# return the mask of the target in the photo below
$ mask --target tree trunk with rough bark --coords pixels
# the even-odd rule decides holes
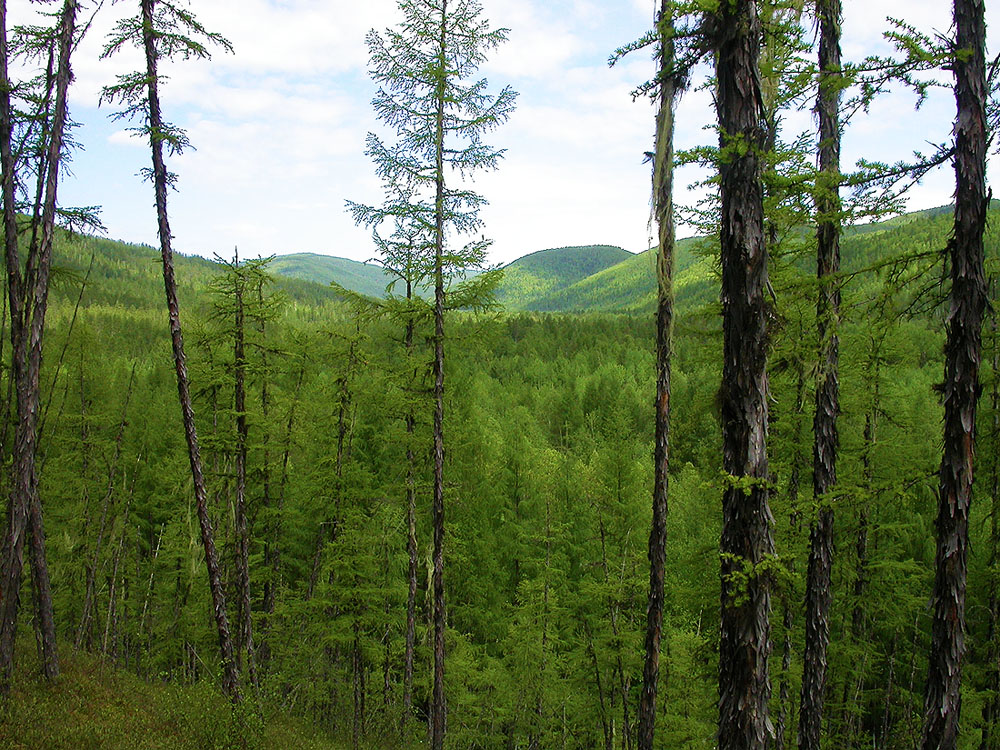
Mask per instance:
[[[956,176],[954,231],[949,243],[951,292],[945,349],[944,408],[944,437],[939,479],[939,510],[937,520],[937,544],[930,654],[921,743],[923,750],[953,750],[957,746],[961,700],[960,690],[965,643],[965,605],[969,511],[972,493],[976,412],[978,402],[982,320],[986,301],[983,239],[989,198],[986,189],[985,161],[989,137],[986,119],[985,0],[955,0],[956,55],[953,64],[957,110],[954,160]]]
[[[830,495],[837,482],[836,466],[839,443],[837,424],[839,409],[839,325],[840,297],[838,276],[840,267],[840,142],[839,111],[841,84],[840,25],[842,14],[840,0],[817,0],[816,9],[819,25],[819,90],[816,107],[819,120],[819,171],[816,185],[818,298],[817,303],[817,324],[819,341],[818,372],[813,429],[813,497],[819,514],[811,529],[806,586],[805,640],[798,737],[800,750],[819,750],[820,746],[827,671],[827,653],[830,635],[831,581],[833,558],[833,512]]]
[[[729,483],[723,494],[723,527],[721,537],[721,632],[719,658],[719,746],[721,750],[763,750],[774,732],[769,719],[770,577],[764,567],[774,552],[767,453],[768,381],[766,370],[768,306],[765,299],[767,256],[764,232],[761,157],[766,138],[758,66],[761,30],[756,0],[737,0],[721,4],[714,20],[717,37],[716,62],[718,115],[720,128],[721,248],[724,363],[720,398],[723,439],[723,467]]]
[[[401,719],[401,727],[405,725],[412,712],[412,688],[414,672],[417,580],[419,565],[416,524],[415,458],[412,443],[415,426],[415,418],[412,409],[407,414],[405,423],[407,444],[406,451],[407,470],[406,479],[407,525],[408,585],[405,632],[403,691],[403,709]],[[411,314],[406,323],[404,343],[408,362],[412,356],[414,328],[414,322]],[[413,295],[412,283],[408,278],[406,294],[408,302],[412,301]]]
[[[444,439],[443,435],[444,413],[444,321],[445,296],[443,268],[445,211],[444,134],[446,79],[443,71],[447,70],[447,0],[442,0],[440,10],[439,54],[442,73],[436,96],[435,139],[435,178],[434,285],[435,291],[434,314],[434,358],[433,367],[435,403],[433,421],[433,483],[432,506],[433,550],[433,651],[434,668],[431,704],[431,750],[443,750],[446,727],[446,708],[444,690],[446,620],[444,578]]]
[[[4,207],[4,233],[11,321],[12,363],[17,409],[17,421],[12,459],[12,477],[7,532],[0,575],[0,694],[8,694],[12,674],[25,534],[32,533],[32,564],[43,633],[43,663],[45,675],[51,679],[58,675],[59,669],[44,542],[36,465],[42,348],[55,224],[56,199],[67,115],[67,96],[72,77],[70,62],[76,25],[77,1],[66,0],[60,15],[55,107],[44,160],[44,199],[41,207],[41,238],[31,244],[22,277],[17,241],[14,181],[15,163],[11,143],[13,128],[7,54],[6,1],[0,7],[0,58],[0,166]]]
[[[668,0],[662,0],[658,20],[660,75],[653,181],[655,219],[658,228],[656,353],[656,382],[653,503],[648,555],[650,566],[642,689],[638,711],[638,750],[653,750],[654,742],[664,603],[664,582],[666,558],[666,524],[668,509],[670,402],[671,392],[671,356],[673,317],[673,289],[672,284],[674,249],[673,202],[673,106],[676,88],[672,19]]]
[[[987,650],[989,667],[987,686],[990,693],[983,706],[983,727],[980,750],[995,750],[997,743],[997,722],[1000,718],[1000,627],[1000,595],[997,568],[1000,563],[1000,377],[1000,342],[998,338],[997,311],[993,311],[991,324],[992,334],[992,369],[991,408],[992,412],[990,469],[989,494],[992,500],[990,519],[989,594],[989,615],[990,619]],[[990,298],[995,300],[997,280],[995,276],[991,281],[993,288]]]
[[[196,429],[180,320],[171,244],[172,240],[167,210],[168,172],[164,161],[162,143],[154,134],[164,129],[158,95],[157,52],[153,26],[155,0],[141,0],[144,47],[148,80],[149,125],[154,135],[150,140],[162,265],[171,339],[179,397],[195,493],[196,507],[204,550],[215,623],[218,635],[223,674],[222,687],[227,696],[236,703],[241,699],[223,588],[211,520],[208,513],[208,499]]]

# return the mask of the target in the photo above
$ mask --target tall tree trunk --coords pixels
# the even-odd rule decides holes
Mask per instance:
[[[14,184],[15,163],[11,149],[12,118],[7,60],[6,1],[0,0],[0,25],[3,29],[0,49],[0,166],[2,170],[6,258],[11,319],[12,357],[17,407],[17,414],[7,535],[0,576],[0,693],[8,694],[12,675],[25,531],[33,534],[33,566],[37,587],[49,585],[41,522],[36,465],[42,347],[55,223],[56,200],[64,134],[67,118],[67,94],[72,78],[70,59],[74,40],[77,5],[76,0],[66,0],[60,15],[55,109],[45,148],[45,195],[42,209],[40,242],[31,246],[22,278],[17,242]],[[55,677],[59,670],[50,597],[39,599],[43,626],[53,629],[43,635],[44,669],[47,678]]]
[[[638,711],[638,750],[653,750],[664,601],[664,585],[667,533],[670,405],[671,387],[671,354],[673,315],[673,283],[674,229],[672,212],[673,164],[673,106],[676,84],[674,61],[672,17],[668,0],[662,0],[658,20],[658,32],[660,40],[659,102],[653,182],[655,214],[658,230],[658,259],[657,268],[658,290],[656,348],[657,354],[654,461],[654,482],[651,526],[648,547],[650,570],[642,689]]]
[[[944,409],[944,439],[939,481],[939,504],[930,661],[926,686],[921,747],[925,750],[953,750],[957,743],[961,700],[960,689],[965,643],[965,604],[969,510],[972,492],[976,411],[978,398],[982,316],[986,303],[983,239],[988,203],[985,180],[985,162],[988,139],[985,107],[987,92],[985,58],[985,0],[954,0],[956,52],[953,64],[957,109],[954,163],[956,175],[954,232],[949,244],[952,285],[945,350]]]
[[[832,603],[831,580],[833,557],[833,512],[829,495],[836,484],[836,464],[839,441],[837,427],[839,407],[839,321],[840,299],[838,274],[840,266],[840,145],[839,110],[841,83],[840,29],[841,13],[840,0],[816,0],[820,33],[819,50],[819,90],[816,107],[819,120],[819,172],[816,185],[818,298],[817,303],[817,324],[819,339],[819,366],[814,419],[813,496],[819,514],[811,529],[806,586],[805,641],[798,740],[800,750],[819,750],[826,683],[830,609]]]
[[[32,498],[29,512],[30,538],[30,567],[37,612],[39,632],[41,637],[43,673],[47,679],[55,679],[60,671],[57,646],[51,583],[47,565],[47,558],[41,501],[37,489]]]
[[[719,661],[719,747],[723,750],[763,750],[772,732],[769,716],[770,579],[760,567],[774,553],[767,453],[768,381],[766,372],[768,308],[764,297],[767,280],[767,255],[763,227],[761,156],[764,138],[758,58],[762,36],[756,0],[737,0],[721,4],[715,21],[718,38],[716,70],[720,142],[722,305],[723,309],[724,365],[720,395],[723,439],[723,465],[730,482],[723,495],[723,527],[721,537],[721,631]]]
[[[1000,340],[998,336],[997,311],[993,310],[991,325],[992,372],[991,405],[992,410],[989,494],[992,500],[990,519],[991,523],[989,569],[989,613],[990,619],[988,641],[988,684],[989,694],[983,706],[983,728],[980,750],[994,750],[997,746],[997,722],[1000,717],[1000,621],[1000,593],[998,589],[998,567],[1000,563],[1000,371]],[[991,298],[995,299],[997,278],[991,280],[993,287]]]
[[[403,695],[403,708],[400,727],[404,726],[412,711],[412,688],[414,667],[417,579],[419,562],[416,529],[415,459],[413,449],[413,439],[415,427],[415,418],[411,407],[406,416],[406,455],[407,467],[406,482],[407,522],[408,586],[405,632]],[[412,357],[413,349],[414,321],[411,313],[407,320],[404,341],[408,363]],[[412,303],[413,293],[411,280],[407,279],[407,290],[406,295],[408,303]]]
[[[432,501],[433,552],[433,645],[434,669],[431,708],[431,750],[443,750],[446,727],[446,710],[444,690],[446,613],[443,571],[444,525],[444,324],[445,293],[443,269],[445,208],[444,145],[444,120],[447,61],[446,53],[448,28],[447,0],[442,0],[440,10],[439,64],[442,72],[436,95],[435,154],[435,194],[434,271],[435,300],[434,309],[434,359],[433,368],[434,382],[433,453],[434,471]]]
[[[153,26],[155,0],[141,0],[143,35],[148,81],[149,126],[153,134],[150,139],[160,244],[165,291],[177,384],[194,487],[196,505],[205,557],[223,670],[222,687],[227,696],[235,702],[241,700],[226,607],[212,525],[207,506],[208,499],[195,423],[180,320],[171,244],[172,240],[167,210],[168,173],[164,162],[162,140],[156,135],[164,129],[158,96],[157,52]]]
[[[234,407],[236,415],[236,491],[235,519],[237,528],[238,560],[239,621],[238,648],[246,652],[247,668],[251,683],[257,689],[258,683],[253,636],[249,562],[250,537],[246,496],[246,483],[248,448],[248,424],[246,412],[246,363],[244,317],[244,279],[241,277],[238,256],[233,265],[235,317],[234,324]]]

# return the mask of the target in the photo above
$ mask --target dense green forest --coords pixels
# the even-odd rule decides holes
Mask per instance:
[[[640,665],[650,487],[652,322],[645,313],[497,313],[460,316],[451,327],[449,479],[449,733],[458,747],[617,747],[634,725]],[[263,699],[348,738],[356,720],[366,741],[394,746],[420,743],[428,686],[427,568],[429,557],[427,417],[420,417],[414,434],[420,559],[414,704],[416,720],[399,729],[406,587],[405,404],[426,391],[429,351],[420,348],[408,359],[398,330],[383,320],[357,318],[353,307],[320,285],[274,277],[262,287],[266,313],[248,313],[251,580]],[[159,270],[152,249],[87,237],[59,238],[44,378],[42,496],[60,637],[149,679],[186,682],[218,679],[216,646],[159,298]],[[935,470],[939,449],[942,312],[937,296],[949,213],[937,210],[854,232],[845,243],[845,305],[841,490],[834,502],[839,514],[829,700],[831,746],[912,747],[919,730],[932,570]],[[700,279],[678,295],[662,730],[664,748],[714,746],[719,521],[718,328],[711,253],[704,251]],[[775,612],[787,609],[792,658],[787,673],[773,661],[774,715],[791,717],[798,685],[806,533],[815,509],[808,491],[811,307],[803,293],[816,282],[791,258],[775,286],[780,322],[773,344],[774,511],[781,568]],[[196,257],[177,261],[182,303],[189,312],[192,378],[227,589],[236,600],[232,319],[228,313],[233,271]],[[981,415],[979,497],[974,516],[970,611],[989,612],[996,538],[992,517],[997,467],[996,374],[986,367]],[[964,690],[968,747],[974,747],[989,689],[989,617],[974,614],[970,619],[971,662]],[[896,290],[900,263],[915,271],[917,262],[929,297]],[[88,574],[95,580],[91,613],[83,616]],[[778,616],[773,632],[777,650],[787,635]],[[988,244],[995,268],[998,244],[992,234]],[[990,364],[999,341],[987,335]]]
[[[0,2],[0,179],[6,292],[0,330],[0,456],[9,496],[0,566],[0,742],[12,747],[400,747],[786,750],[859,747],[992,750],[1000,741],[1000,344],[996,314],[1000,210],[985,187],[989,129],[1000,122],[986,66],[983,0],[954,0],[954,40],[896,21],[887,37],[899,57],[841,62],[841,2],[660,2],[653,30],[611,54],[611,66],[637,50],[653,50],[657,73],[633,92],[656,103],[649,251],[634,255],[615,245],[583,245],[542,250],[494,268],[473,175],[499,168],[506,151],[484,141],[513,114],[519,94],[476,77],[510,30],[487,21],[477,0],[399,0],[400,25],[366,35],[379,131],[364,142],[383,193],[377,205],[345,200],[349,216],[372,233],[376,264],[306,255],[208,260],[176,255],[167,198],[178,183],[167,162],[192,145],[160,101],[170,63],[234,49],[177,2],[142,0],[108,32],[102,60],[131,49],[139,70],[119,74],[99,95],[149,148],[158,247],[102,240],[97,211],[62,207],[56,195],[73,143],[70,61],[89,25],[77,0],[63,0],[47,26],[7,28],[7,5]],[[943,70],[955,75],[955,139],[893,166],[863,159],[850,174],[840,167],[841,130],[886,88],[901,84],[923,97]],[[719,144],[674,152],[674,106],[697,72],[710,65]],[[955,165],[955,205],[901,215],[908,185],[947,162]],[[706,166],[708,195],[692,206],[674,198],[674,166]],[[813,101],[817,132],[790,138],[781,128],[784,115]],[[674,242],[676,216],[700,228],[700,236]],[[11,78],[25,60],[38,66],[35,77]]]

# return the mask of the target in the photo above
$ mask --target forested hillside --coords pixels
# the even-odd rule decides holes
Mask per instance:
[[[310,253],[294,253],[275,258],[271,265],[272,272],[279,275],[313,282],[325,286],[334,281],[346,288],[370,296],[385,296],[387,286],[394,279],[380,267],[372,263],[362,263],[348,259]]]
[[[594,747],[631,730],[641,645],[651,445],[651,322],[648,315],[511,313],[454,321],[448,409],[453,416],[447,460],[455,501],[450,525],[449,709],[458,746],[530,743],[533,737],[564,737],[570,747]],[[306,282],[265,283],[247,314],[251,580],[258,655],[272,701],[338,734],[394,735],[400,718],[406,594],[406,445],[415,451],[419,557],[414,705],[420,719],[429,689],[426,594],[429,535],[425,393],[429,352],[419,348],[409,358],[390,322],[360,320],[329,291]],[[216,675],[215,648],[160,304],[153,251],[85,237],[60,240],[46,364],[43,485],[55,604],[63,647],[78,643],[141,675],[189,682]],[[843,350],[843,457],[834,594],[838,606],[831,651],[831,738],[876,737],[880,747],[912,747],[917,725],[928,622],[926,604],[933,559],[934,476],[941,413],[932,387],[940,380],[941,309],[935,299],[948,217],[917,217],[851,238]],[[719,456],[717,397],[719,329],[706,289],[680,306],[675,356],[672,494],[668,541],[667,674],[661,706],[665,747],[708,747],[714,730]],[[776,609],[788,601],[792,660],[787,674],[775,662],[774,681],[798,685],[805,521],[813,511],[801,482],[807,459],[809,280],[792,262],[776,288],[782,323],[773,345],[775,518],[782,573]],[[233,521],[234,461],[232,270],[195,258],[178,261],[184,309],[189,312],[192,379],[227,590],[237,597],[237,535]],[[996,402],[987,397],[981,417],[982,493],[974,533],[972,606],[987,607],[991,537],[989,498],[997,464]],[[988,699],[982,648],[975,646],[965,700],[973,708]],[[901,266],[914,272],[921,263],[928,297],[893,291]],[[969,640],[985,647],[987,620],[972,619]],[[403,416],[416,398],[417,429],[408,440]],[[415,744],[424,730],[416,720],[400,742]],[[983,392],[995,393],[996,374],[988,368]],[[979,721],[977,709],[968,708],[970,734]]]
[[[984,2],[955,0],[948,36],[890,19],[889,56],[842,61],[842,2],[658,2],[653,28],[610,54],[612,68],[651,50],[657,68],[631,94],[655,103],[648,252],[633,255],[614,245],[560,246],[495,267],[475,177],[501,168],[507,147],[486,142],[513,117],[520,94],[481,78],[480,69],[511,35],[474,0],[399,0],[394,26],[365,35],[377,128],[363,142],[381,193],[338,199],[371,240],[377,265],[311,255],[207,260],[177,255],[169,199],[180,183],[170,164],[192,144],[164,96],[177,65],[235,51],[180,3],[142,0],[108,26],[99,60],[139,67],[107,79],[97,95],[145,148],[155,210],[156,248],[102,240],[97,208],[66,208],[56,194],[76,144],[69,102],[91,7],[64,0],[36,26],[8,26],[8,3],[0,3],[0,189],[6,286],[0,328],[0,458],[7,501],[0,561],[0,744],[13,747],[406,748],[508,750],[831,750],[995,750],[1000,742],[1000,222],[985,181],[998,66],[987,67]],[[921,103],[937,88],[951,88],[957,108],[953,129],[911,162],[841,164],[841,133],[887,92],[903,87]],[[675,106],[688,88],[712,91],[711,143],[675,151]],[[900,215],[912,186],[946,163],[954,166],[954,205]],[[675,195],[675,168],[702,167],[695,197]],[[809,106],[816,132],[787,133],[785,117]],[[701,236],[675,241],[677,221],[698,227]],[[316,213],[305,200],[287,215]]]

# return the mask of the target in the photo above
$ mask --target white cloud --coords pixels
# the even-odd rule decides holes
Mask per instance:
[[[171,197],[173,225],[179,248],[229,252],[236,243],[246,252],[324,251],[364,259],[372,254],[368,231],[355,228],[343,210],[344,198],[378,203],[381,189],[363,150],[366,132],[380,128],[369,106],[374,87],[367,78],[366,31],[391,25],[399,16],[393,0],[201,0],[194,7],[202,23],[233,41],[235,54],[216,53],[211,61],[191,61],[164,66],[169,79],[162,93],[167,118],[187,129],[196,148],[171,164],[180,176],[180,192]],[[610,52],[649,29],[656,9],[650,0],[615,3],[599,0],[491,0],[483,6],[493,25],[510,27],[510,40],[483,68],[495,91],[508,82],[521,92],[512,121],[489,136],[489,142],[509,151],[498,172],[477,178],[476,187],[492,202],[483,214],[499,260],[548,246],[605,242],[640,251],[647,243],[649,168],[640,161],[652,144],[653,110],[647,103],[631,101],[630,92],[654,73],[649,53],[640,51],[609,70],[605,63]],[[90,149],[75,162],[76,179],[63,185],[67,203],[102,203],[111,235],[149,242],[156,240],[149,187],[133,176],[144,163],[141,140],[128,138],[122,124],[107,124],[108,107],[95,109],[101,86],[143,62],[135,50],[104,62],[97,57],[117,14],[131,12],[133,2],[106,5],[90,36],[76,54],[72,108],[83,125],[77,135]],[[844,166],[861,154],[890,161],[905,157],[925,140],[948,138],[953,105],[945,91],[920,113],[912,114],[912,98],[895,93],[852,124],[845,137]],[[880,36],[886,15],[901,14],[922,29],[948,31],[949,5],[938,0],[871,0],[846,4],[844,54],[852,60],[887,49]],[[677,106],[677,147],[682,148],[716,140],[704,127],[714,119],[711,91],[687,91]],[[945,169],[914,193],[914,207],[950,200],[949,172]],[[788,118],[789,132],[812,126],[809,110]],[[11,3],[10,14],[23,23],[35,9]],[[1000,28],[1000,9],[988,9],[990,29]]]
[[[127,146],[136,147],[144,149],[148,147],[146,143],[134,133],[125,129],[116,130],[107,137],[107,142],[117,146]]]

